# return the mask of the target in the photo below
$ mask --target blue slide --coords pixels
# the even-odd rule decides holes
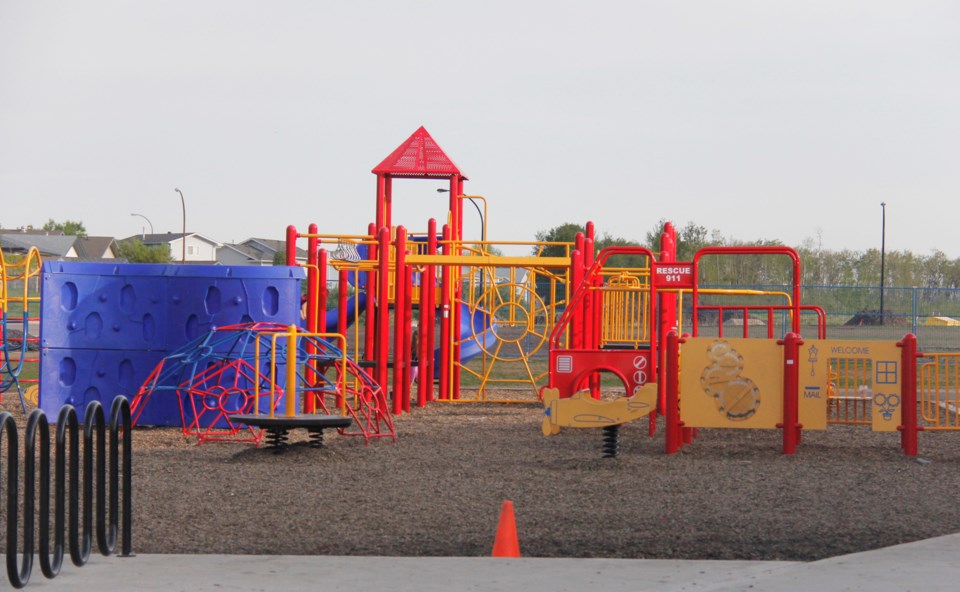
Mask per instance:
[[[360,291],[350,296],[347,301],[347,326],[351,325],[354,321],[357,313],[364,313],[366,301],[367,296],[365,292]],[[335,307],[326,311],[325,322],[325,332],[332,333],[336,332],[338,328],[338,309]]]
[[[485,348],[488,353],[494,351],[497,343],[497,338],[492,327],[489,313],[481,309],[476,309],[471,316],[470,306],[460,303],[460,325],[459,338],[461,342],[460,349],[460,363],[465,363],[483,353]],[[435,377],[439,377],[440,351],[438,347],[434,352]]]
[[[471,319],[470,308],[467,304],[460,304],[460,330],[459,337],[461,341],[460,352],[460,362],[464,363],[482,354],[484,350],[492,352],[496,346],[497,338],[493,330],[489,313],[479,308],[475,310]]]

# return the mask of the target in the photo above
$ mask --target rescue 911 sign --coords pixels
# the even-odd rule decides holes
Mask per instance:
[[[655,263],[654,268],[656,285],[660,288],[668,288],[689,289],[693,289],[693,267],[692,263],[686,262],[665,262],[663,263]]]

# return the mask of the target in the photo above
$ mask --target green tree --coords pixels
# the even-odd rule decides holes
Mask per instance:
[[[609,267],[638,268],[644,268],[649,266],[648,258],[643,255],[614,255],[610,257],[605,265]],[[597,253],[606,248],[611,247],[635,247],[644,246],[636,241],[629,240],[619,237],[614,237],[604,232],[603,236],[596,240],[595,247]]]
[[[691,261],[696,253],[696,252],[705,247],[710,246],[722,245],[724,242],[718,231],[712,233],[704,226],[698,225],[691,221],[677,231],[677,261]]]
[[[117,257],[124,259],[131,263],[168,263],[172,261],[168,247],[164,245],[145,245],[138,239],[135,238],[119,243],[117,247]]]
[[[676,227],[677,241],[677,261],[691,261],[696,252],[702,248],[708,246],[724,245],[726,242],[720,232],[716,229],[708,230],[705,226],[699,225],[691,221],[682,227]],[[660,253],[661,237],[667,219],[661,218],[645,235],[644,244],[656,254]]]
[[[564,257],[568,256],[578,233],[585,233],[585,229],[580,225],[573,223],[565,223],[547,230],[543,230],[536,233],[536,241],[543,243],[552,243],[545,245],[538,245],[533,248],[533,256]],[[598,253],[605,248],[613,246],[641,246],[639,242],[605,234],[595,237],[594,252]],[[615,255],[606,264],[611,267],[643,267],[647,266],[646,257],[639,255]]]
[[[80,221],[67,220],[63,222],[57,222],[51,218],[43,225],[42,229],[46,231],[57,232],[61,232],[65,235],[83,237],[87,236],[87,232],[82,222]]]
[[[536,232],[536,241],[543,243],[574,243],[577,233],[585,232],[583,227],[578,224],[572,223],[565,223],[547,230]],[[558,257],[563,257],[569,255],[566,244],[549,244],[544,246],[537,245],[533,247],[532,252],[533,256]]]

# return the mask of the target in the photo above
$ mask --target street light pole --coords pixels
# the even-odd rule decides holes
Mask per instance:
[[[885,274],[885,209],[886,203],[881,201],[882,216],[881,256],[880,285],[880,325],[884,325],[884,296]]]
[[[182,218],[183,222],[182,229],[182,263],[185,263],[186,247],[186,221],[185,204],[185,200],[182,192],[179,188],[175,188],[175,192],[179,193],[182,205]]]
[[[151,230],[151,235],[154,234],[154,228],[151,221],[144,215],[137,213],[132,213],[129,215],[133,216],[137,216],[143,218],[148,224]]]
[[[462,195],[457,198],[469,200],[472,203],[479,215],[481,228],[481,242],[485,242],[486,238],[485,233],[486,233],[485,218],[483,213],[475,200],[478,196],[470,196]],[[435,191],[439,193],[448,193],[449,189],[439,188]]]

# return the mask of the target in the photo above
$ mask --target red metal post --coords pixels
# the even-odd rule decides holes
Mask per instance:
[[[316,224],[311,224],[309,228],[313,230],[308,240],[307,265],[307,290],[306,313],[306,327],[308,331],[317,332],[317,323],[319,303],[318,264],[318,241],[315,236],[316,230]],[[289,246],[288,248],[288,261],[290,255]]]
[[[456,203],[456,209],[457,215],[455,219],[456,227],[456,235],[455,239],[459,242],[463,242],[463,200],[459,199],[459,195],[463,195],[464,187],[463,177],[458,175],[451,178],[451,184],[455,187],[455,191],[451,191],[451,194],[457,196]]]
[[[317,253],[317,292],[318,296],[316,304],[316,317],[312,326],[314,332],[326,331],[325,321],[320,321],[321,316],[325,316],[328,296],[327,275],[328,254],[326,250],[321,248]]]
[[[384,226],[392,230],[393,226],[392,221],[392,176],[388,174],[385,179],[384,195],[385,211]]]
[[[307,331],[316,332],[320,296],[318,290],[318,239],[316,238],[317,224],[309,224],[308,229],[307,281],[306,312],[304,322]],[[288,229],[287,242],[287,258],[288,264],[296,264],[296,236],[291,236],[292,225]],[[303,409],[305,413],[315,413],[316,398],[312,396],[305,396],[303,400]],[[315,347],[308,345],[308,354],[315,354]],[[308,376],[307,380],[313,382],[312,377]]]
[[[317,268],[315,274],[317,285],[317,296],[313,304],[313,310],[310,310],[310,298],[307,302],[307,324],[308,330],[317,333],[326,330],[327,296],[329,292],[327,288],[327,251],[323,249],[317,249]],[[316,397],[303,397],[303,413],[315,413],[317,409]],[[320,241],[314,240],[314,245],[319,245]]]
[[[440,341],[439,347],[440,351],[439,388],[438,398],[449,400],[453,398],[450,386],[450,379],[451,357],[450,352],[451,328],[451,296],[452,288],[450,284],[451,269],[450,265],[443,265],[441,271],[441,284],[440,288],[441,298]],[[442,252],[445,256],[450,254],[450,225],[444,225],[442,232]]]
[[[658,355],[659,361],[658,376],[662,377],[658,380],[658,409],[661,414],[665,408],[666,398],[666,385],[662,375],[662,370],[665,364],[665,341],[667,333],[672,330],[678,332],[677,304],[679,293],[658,294],[660,314],[659,334],[655,338],[661,350]],[[664,225],[660,243],[660,262],[676,262],[676,234],[673,225],[667,221]],[[651,432],[655,425],[656,413],[651,413]],[[655,341],[652,335],[651,344]]]
[[[295,226],[289,225],[286,230],[286,265],[291,266],[296,265],[296,243],[298,236]]]
[[[580,286],[583,280],[582,251],[575,249],[571,254],[570,277],[569,296],[566,304],[570,306],[570,300],[575,292]],[[583,348],[583,316],[575,313],[571,316],[570,329],[567,348],[571,349],[578,349]]]
[[[452,357],[451,388],[452,399],[460,399],[461,375],[461,328],[463,323],[461,305],[463,298],[463,290],[461,269],[458,265],[452,270],[451,275],[453,286],[453,300],[451,304],[451,319],[452,331],[451,336],[454,344]],[[456,245],[454,254],[463,255],[463,200],[456,197],[455,202],[455,215],[452,219],[456,231],[451,233]],[[454,175],[451,179],[451,195],[463,195],[463,178]]]
[[[683,426],[680,415],[679,402],[679,353],[681,340],[678,335],[676,330],[670,330],[666,336],[665,368],[664,372],[666,385],[665,430],[665,454],[671,454],[676,453],[682,445],[682,430]]]
[[[600,338],[602,311],[599,294],[599,290],[591,289],[585,293],[584,304],[584,339],[586,349],[597,350],[600,346]],[[586,235],[584,241],[583,265],[585,278],[590,284],[591,288],[599,287],[602,283],[602,279],[598,277],[590,279],[585,276],[594,263],[596,254],[593,236],[593,224],[588,222]],[[599,399],[601,395],[600,388],[600,372],[594,372],[587,378],[591,395],[595,399]]]
[[[459,239],[461,227],[458,226],[460,204],[461,200],[458,199],[458,192],[459,188],[455,177],[451,176],[449,184],[449,189],[448,193],[449,200],[448,204],[449,218],[447,223],[450,227],[450,240],[455,241]]]
[[[918,356],[917,351],[917,338],[912,334],[908,334],[897,344],[901,349],[901,364],[902,368],[901,389],[901,424],[897,427],[901,434],[901,447],[906,456],[918,456],[918,432],[922,430],[922,426],[918,426],[917,407],[917,386],[916,382],[917,370],[916,361]]]
[[[783,432],[783,454],[795,454],[800,435],[800,431],[802,427],[799,423],[798,411],[799,399],[799,348],[803,343],[798,334],[790,331],[783,340],[779,340],[778,344],[783,345],[784,366],[783,371],[783,421],[777,425]]]
[[[390,237],[389,229],[385,227],[380,227],[377,232],[378,244],[378,288],[376,296],[377,301],[376,316],[376,380],[385,394],[389,388],[388,375],[389,337],[389,243]]]
[[[587,349],[596,349],[594,330],[594,291],[589,289],[584,294],[582,311],[584,338],[583,347]],[[586,274],[593,264],[595,259],[595,254],[593,240],[585,236],[582,255],[584,280],[590,283],[590,287],[594,287],[591,279],[586,277]]]
[[[375,221],[375,227],[378,229],[388,225],[386,221],[386,202],[385,197],[386,191],[385,189],[386,183],[384,174],[377,174],[377,187]]]
[[[409,413],[411,409],[411,399],[412,379],[411,375],[412,349],[412,311],[412,281],[413,271],[410,266],[404,265],[403,280],[405,296],[403,309],[396,309],[403,314],[404,340],[403,388],[402,393],[403,411]]]
[[[394,331],[393,364],[393,414],[400,415],[403,411],[403,397],[406,353],[408,340],[404,338],[408,335],[408,329],[405,325],[404,320],[406,306],[405,301],[406,292],[404,283],[405,267],[406,231],[403,226],[398,226],[396,230],[394,284]]]
[[[376,289],[377,285],[376,281],[377,275],[377,271],[371,270],[367,272],[365,286],[367,296],[365,306],[364,349],[364,360],[369,361],[376,359],[375,344],[376,316]],[[378,256],[378,244],[370,244],[368,247],[368,260],[372,261],[376,261]],[[377,238],[377,227],[372,223],[368,225],[368,236],[372,239]]]
[[[435,319],[436,315],[436,268],[432,265],[427,265],[421,277],[421,295],[425,294],[423,286],[427,285],[426,296],[427,294],[426,306],[421,299],[421,315],[420,326],[421,336],[420,369],[419,376],[420,384],[418,388],[424,389],[426,403],[434,399],[433,391],[435,370],[433,353],[436,348]],[[437,224],[435,219],[431,218],[428,222],[428,255],[437,255]]]
[[[584,246],[585,236],[579,232],[575,235],[574,244],[574,253],[578,254],[575,261],[571,252],[571,264],[569,293],[566,306],[571,307],[574,294],[579,290],[584,279],[585,264],[584,257],[585,250]],[[586,294],[578,304],[579,308],[573,311],[573,315],[571,319],[571,337],[570,348],[585,348],[585,337],[583,332],[585,324],[583,310],[586,305]]]

